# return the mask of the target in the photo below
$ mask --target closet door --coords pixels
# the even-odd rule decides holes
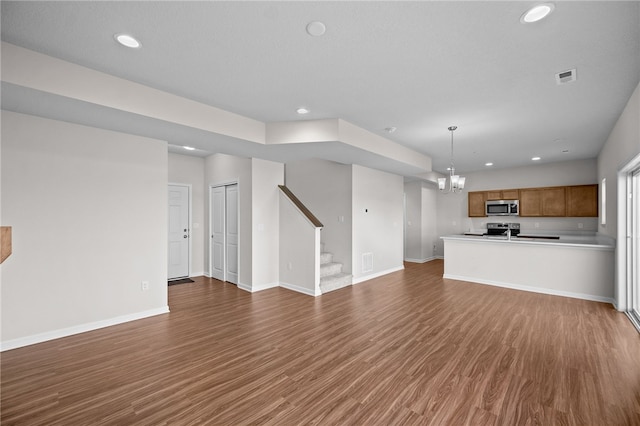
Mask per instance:
[[[210,188],[210,212],[211,216],[210,220],[211,226],[210,261],[211,266],[210,271],[211,277],[223,281],[225,280],[225,227],[225,213],[226,209],[225,204],[225,186],[219,186]]]
[[[226,281],[237,285],[239,274],[239,201],[237,184],[229,184],[210,188],[211,241],[210,250],[210,273],[211,277],[222,281]]]
[[[225,186],[226,194],[226,277],[226,281],[236,284],[238,284],[238,255],[239,249],[238,204],[238,188],[237,184]]]

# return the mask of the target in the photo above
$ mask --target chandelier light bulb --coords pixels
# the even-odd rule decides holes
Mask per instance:
[[[448,190],[446,184],[447,178],[437,178],[438,186],[439,190],[444,193],[457,193],[462,192],[465,184],[466,178],[455,174],[455,169],[453,159],[453,133],[457,128],[457,126],[451,126],[447,128],[451,133],[451,151],[450,166],[447,170],[449,171],[449,185]]]

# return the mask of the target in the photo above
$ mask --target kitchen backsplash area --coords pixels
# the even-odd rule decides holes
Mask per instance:
[[[487,230],[487,223],[504,222],[515,222],[520,223],[520,228],[522,233],[533,233],[538,234],[551,233],[574,234],[578,235],[583,234],[592,234],[598,231],[598,218],[589,217],[579,218],[532,217],[506,216],[502,217],[499,216],[495,217],[471,218],[465,218],[463,226],[463,232]]]

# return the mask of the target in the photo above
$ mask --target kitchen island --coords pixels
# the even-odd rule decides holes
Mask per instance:
[[[450,235],[442,237],[444,244],[444,278],[473,282],[528,291],[613,303],[614,291],[614,269],[615,241],[608,237],[565,235],[553,240],[542,235],[538,238],[531,236],[526,238],[497,236]]]

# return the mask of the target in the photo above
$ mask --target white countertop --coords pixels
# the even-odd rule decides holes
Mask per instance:
[[[528,244],[550,246],[560,246],[614,250],[615,246],[615,240],[609,237],[596,235],[559,235],[560,239],[532,238],[526,238],[512,237],[508,240],[506,236],[481,236],[456,234],[458,235],[450,235],[439,237],[444,240],[460,240],[472,242],[485,243],[514,244]]]

